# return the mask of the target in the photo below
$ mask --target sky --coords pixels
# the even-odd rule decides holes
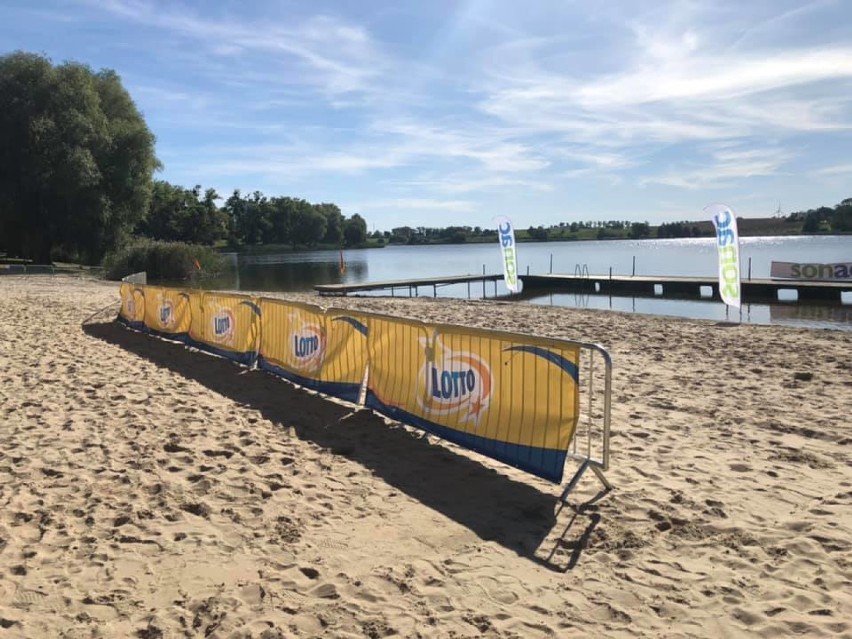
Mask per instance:
[[[155,177],[185,186],[213,187],[226,199],[234,189],[337,203],[346,215],[360,213],[373,231],[402,226],[492,226],[494,216],[508,215],[519,228],[564,222],[613,219],[658,222],[702,219],[704,206],[723,201],[743,217],[764,217],[838,203],[852,194],[852,0],[720,0],[551,0],[439,0],[301,1],[3,0],[0,10],[0,54],[22,50],[117,71],[157,139],[156,150],[164,168]]]

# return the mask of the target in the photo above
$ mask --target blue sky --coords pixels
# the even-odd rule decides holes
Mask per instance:
[[[852,6],[848,0],[648,1],[531,0],[241,2],[236,0],[165,2],[142,0],[4,0],[0,13],[0,53],[20,49],[117,70],[157,138],[157,153],[165,168],[157,177],[186,186],[212,186],[226,198],[234,188],[339,203],[345,214],[362,213],[373,230],[401,226],[491,225],[493,216],[509,215],[518,227],[584,220],[624,219],[655,222],[700,218],[705,204],[722,200],[746,218],[772,215],[780,204],[784,212],[834,204],[852,195]]]

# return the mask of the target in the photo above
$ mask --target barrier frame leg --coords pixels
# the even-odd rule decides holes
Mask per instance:
[[[589,468],[591,468],[604,487],[604,494],[613,490],[613,486],[605,476],[602,469],[599,464],[587,458],[583,461],[566,487],[560,496],[560,501],[567,504],[567,497],[576,487],[582,477]]]

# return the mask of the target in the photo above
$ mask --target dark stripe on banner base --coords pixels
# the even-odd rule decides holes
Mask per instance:
[[[304,377],[286,370],[269,362],[261,355],[258,359],[258,365],[260,369],[306,388],[356,404],[360,394],[361,384],[356,384],[341,382],[332,382],[316,380]]]
[[[557,484],[562,481],[567,451],[542,448],[508,443],[466,433],[434,423],[397,407],[385,405],[368,389],[365,406],[395,420],[429,432],[446,440]]]
[[[148,328],[147,332],[156,337],[169,341],[186,344],[188,333],[171,333]]]
[[[137,322],[128,320],[119,315],[116,319],[117,322],[132,330],[144,333],[148,333],[148,329],[144,322]]]
[[[208,353],[234,361],[247,367],[251,368],[257,359],[257,352],[252,351],[246,352],[237,352],[215,347],[202,342],[197,341],[188,336],[186,337],[186,345]]]

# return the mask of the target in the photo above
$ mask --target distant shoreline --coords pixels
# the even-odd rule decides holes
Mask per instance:
[[[478,237],[456,242],[434,240],[405,243],[388,242],[381,244],[373,243],[345,248],[323,245],[312,247],[300,246],[295,248],[288,245],[253,245],[241,247],[222,247],[218,249],[221,253],[234,253],[244,255],[257,255],[287,253],[299,253],[319,251],[344,251],[367,249],[380,249],[385,247],[458,246],[488,244],[497,242],[496,231],[493,237]],[[599,238],[593,237],[572,237],[556,236],[543,239],[525,237],[518,234],[516,238],[517,243],[531,244],[540,243],[622,241],[646,241],[713,238],[712,234],[687,237],[645,237],[637,238],[624,236]],[[770,233],[746,232],[740,231],[740,238],[770,237],[841,237],[852,236],[852,233],[845,232],[829,233]]]

